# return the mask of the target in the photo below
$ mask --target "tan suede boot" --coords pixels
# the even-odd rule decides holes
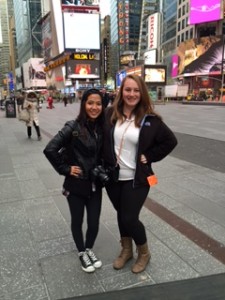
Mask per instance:
[[[132,258],[133,258],[133,251],[132,242],[132,238],[128,237],[122,237],[120,242],[122,246],[122,249],[120,254],[115,260],[113,263],[113,268],[118,270],[123,268],[125,266],[126,262]]]
[[[145,243],[145,244],[137,246],[137,248],[138,256],[136,261],[132,268],[132,272],[135,273],[139,273],[145,270],[146,267],[151,257],[150,251],[149,251],[147,243]]]

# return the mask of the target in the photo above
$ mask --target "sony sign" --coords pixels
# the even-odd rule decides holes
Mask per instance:
[[[148,37],[147,42],[148,40],[147,48],[148,50],[158,48],[159,44],[160,36],[160,13],[156,13],[151,15],[148,17]]]

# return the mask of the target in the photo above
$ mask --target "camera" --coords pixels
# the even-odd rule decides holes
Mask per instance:
[[[108,182],[110,178],[109,178],[107,170],[102,166],[100,165],[96,166],[91,172],[91,179],[95,182],[97,180],[99,180],[103,185]]]

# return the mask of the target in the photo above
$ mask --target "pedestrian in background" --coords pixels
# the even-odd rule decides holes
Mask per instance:
[[[102,263],[92,250],[98,233],[102,199],[102,185],[95,176],[94,170],[100,163],[102,144],[104,111],[102,95],[98,89],[90,89],[85,92],[82,97],[79,115],[74,121],[68,121],[55,137],[48,143],[44,150],[44,154],[59,174],[65,176],[63,187],[63,193],[67,198],[71,215],[71,228],[74,241],[78,250],[82,268],[86,272],[94,272],[96,268],[100,268]],[[82,229],[85,208],[87,215],[87,229],[84,237]],[[60,153],[63,148],[65,153],[62,157]]]
[[[68,101],[66,94],[63,98],[64,105],[66,108]]]
[[[152,164],[163,159],[173,150],[177,143],[177,139],[158,114],[154,110],[145,83],[141,77],[134,75],[129,75],[123,79],[119,92],[113,104],[106,111],[106,118],[104,128],[104,139],[103,156],[106,168],[111,168],[119,169],[118,176],[109,182],[106,186],[107,193],[116,211],[122,249],[120,254],[113,263],[113,267],[118,270],[123,268],[128,260],[133,257],[133,240],[136,245],[138,254],[137,259],[132,268],[132,273],[138,273],[144,271],[151,257],[147,241],[146,233],[144,225],[139,219],[139,215],[148,194],[150,187],[157,181],[152,168]]]
[[[37,134],[38,140],[41,140],[42,137],[41,136],[39,124],[39,119],[38,115],[39,111],[39,103],[38,98],[35,92],[28,92],[25,98],[23,105],[23,109],[27,109],[30,117],[28,122],[26,122],[27,130],[27,134],[29,139],[31,138],[32,134],[32,126],[34,126]]]
[[[17,110],[19,114],[21,110],[22,109],[25,97],[25,92],[21,92],[16,99],[17,103]]]
[[[103,104],[105,108],[108,106],[110,100],[109,95],[106,90],[107,89],[103,88],[101,90],[103,97]]]
[[[53,98],[50,94],[47,99],[48,104],[47,108],[52,109],[54,107],[53,104]]]

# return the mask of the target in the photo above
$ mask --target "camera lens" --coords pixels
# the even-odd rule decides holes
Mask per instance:
[[[100,173],[99,176],[100,181],[103,183],[109,181],[109,179],[108,175],[104,173]]]

